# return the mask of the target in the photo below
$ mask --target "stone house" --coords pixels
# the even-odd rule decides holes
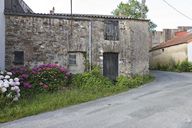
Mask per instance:
[[[150,66],[151,68],[155,68],[159,65],[170,65],[185,61],[186,60],[190,62],[192,62],[192,34],[185,31],[181,32],[176,32],[175,37],[154,47],[150,50]]]
[[[103,70],[103,74],[114,80],[119,75],[129,75],[127,76],[138,74],[142,75],[144,74],[148,74],[149,62],[149,48],[148,44],[149,40],[148,20],[131,19],[124,17],[120,17],[104,15],[95,15],[75,14],[71,15],[67,14],[45,14],[33,13],[26,5],[25,9],[21,9],[21,11],[8,9],[5,8],[5,19],[6,25],[5,30],[6,38],[5,43],[5,62],[6,68],[9,68],[22,65],[33,66],[46,63],[56,63],[69,68],[72,73],[80,73],[85,71],[88,67],[88,65],[99,65]]]

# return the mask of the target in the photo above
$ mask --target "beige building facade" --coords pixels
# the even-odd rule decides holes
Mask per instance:
[[[155,47],[154,46],[150,52],[150,66],[151,68],[155,68],[159,65],[167,65],[176,64],[188,60],[186,61],[192,62],[192,40],[191,42],[192,35],[190,34],[186,35],[184,35],[177,37],[173,38],[173,39],[168,41],[168,42],[163,43]]]

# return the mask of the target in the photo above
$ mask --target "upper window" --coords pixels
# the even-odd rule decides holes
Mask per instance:
[[[71,54],[73,53],[69,54],[69,65],[76,65],[76,54]]]
[[[119,40],[119,22],[118,21],[108,20],[106,21],[105,22],[105,27],[104,36],[105,40],[116,40],[114,41]]]
[[[21,65],[25,64],[24,63],[24,52],[22,51],[15,51],[14,54],[14,64]]]

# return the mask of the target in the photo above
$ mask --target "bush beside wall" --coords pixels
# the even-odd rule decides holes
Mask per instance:
[[[168,65],[157,64],[157,66],[151,69],[156,70],[168,71],[181,72],[192,72],[192,63],[187,61],[184,61],[180,63],[171,63]]]

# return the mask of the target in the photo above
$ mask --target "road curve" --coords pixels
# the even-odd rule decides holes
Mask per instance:
[[[145,85],[136,89],[131,90],[127,92],[122,93],[118,95],[104,98],[86,103],[81,104],[51,112],[46,113],[21,119],[16,121],[0,124],[0,128],[192,128],[192,74],[188,73],[175,73],[156,71],[152,71],[152,73],[157,79],[153,82]]]

